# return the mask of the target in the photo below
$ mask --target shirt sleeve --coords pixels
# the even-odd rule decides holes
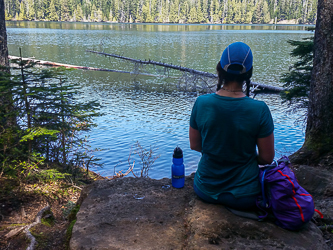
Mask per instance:
[[[198,130],[198,126],[196,121],[197,107],[197,102],[199,101],[196,101],[192,109],[190,120],[190,126],[194,129]]]
[[[261,116],[260,124],[260,128],[258,136],[258,138],[263,138],[269,136],[274,130],[274,125],[270,110],[266,104],[264,104],[264,105]]]

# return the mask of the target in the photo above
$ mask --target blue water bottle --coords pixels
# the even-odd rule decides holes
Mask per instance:
[[[185,167],[183,163],[183,153],[181,149],[177,146],[174,150],[173,158],[172,171],[172,186],[176,188],[182,188],[184,187],[185,179]]]

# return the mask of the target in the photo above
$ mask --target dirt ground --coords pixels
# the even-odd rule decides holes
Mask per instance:
[[[66,235],[70,222],[68,216],[78,200],[82,191],[78,188],[69,188],[63,189],[61,185],[55,183],[51,184],[36,185],[32,184],[19,184],[17,180],[3,177],[0,180],[0,250],[17,250],[26,249],[30,242],[23,230],[17,235],[8,239],[4,236],[14,229],[28,225],[34,222],[39,211],[46,206],[50,206],[51,215],[46,219],[42,219],[42,223],[35,226],[30,230],[31,234],[36,238],[37,244],[35,247],[36,250],[62,250],[67,249],[70,234]],[[91,184],[92,180],[86,182]]]

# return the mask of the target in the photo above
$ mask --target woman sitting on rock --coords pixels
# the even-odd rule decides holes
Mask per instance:
[[[190,122],[189,136],[191,149],[203,153],[194,178],[194,189],[198,196],[207,202],[222,204],[235,209],[249,209],[255,206],[256,199],[260,191],[258,176],[259,171],[258,164],[270,164],[273,160],[275,154],[274,149],[273,121],[268,106],[262,101],[255,100],[249,97],[250,80],[253,69],[253,59],[252,52],[249,46],[241,42],[237,42],[229,45],[222,54],[221,59],[216,68],[218,75],[217,93],[204,95],[198,97],[193,107]],[[245,82],[247,87],[245,96],[242,89]]]

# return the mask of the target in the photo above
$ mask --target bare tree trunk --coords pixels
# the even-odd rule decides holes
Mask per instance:
[[[312,75],[309,98],[308,115],[305,142],[302,148],[292,156],[292,160],[297,163],[311,163],[316,164],[320,163],[332,166],[333,164],[333,79],[333,1],[319,0],[318,5],[317,20],[315,32],[314,49],[314,57]]]
[[[9,66],[8,56],[7,39],[6,29],[5,18],[5,9],[4,0],[0,0],[0,65],[3,66],[7,67]],[[7,68],[5,71],[9,72],[9,69]]]

